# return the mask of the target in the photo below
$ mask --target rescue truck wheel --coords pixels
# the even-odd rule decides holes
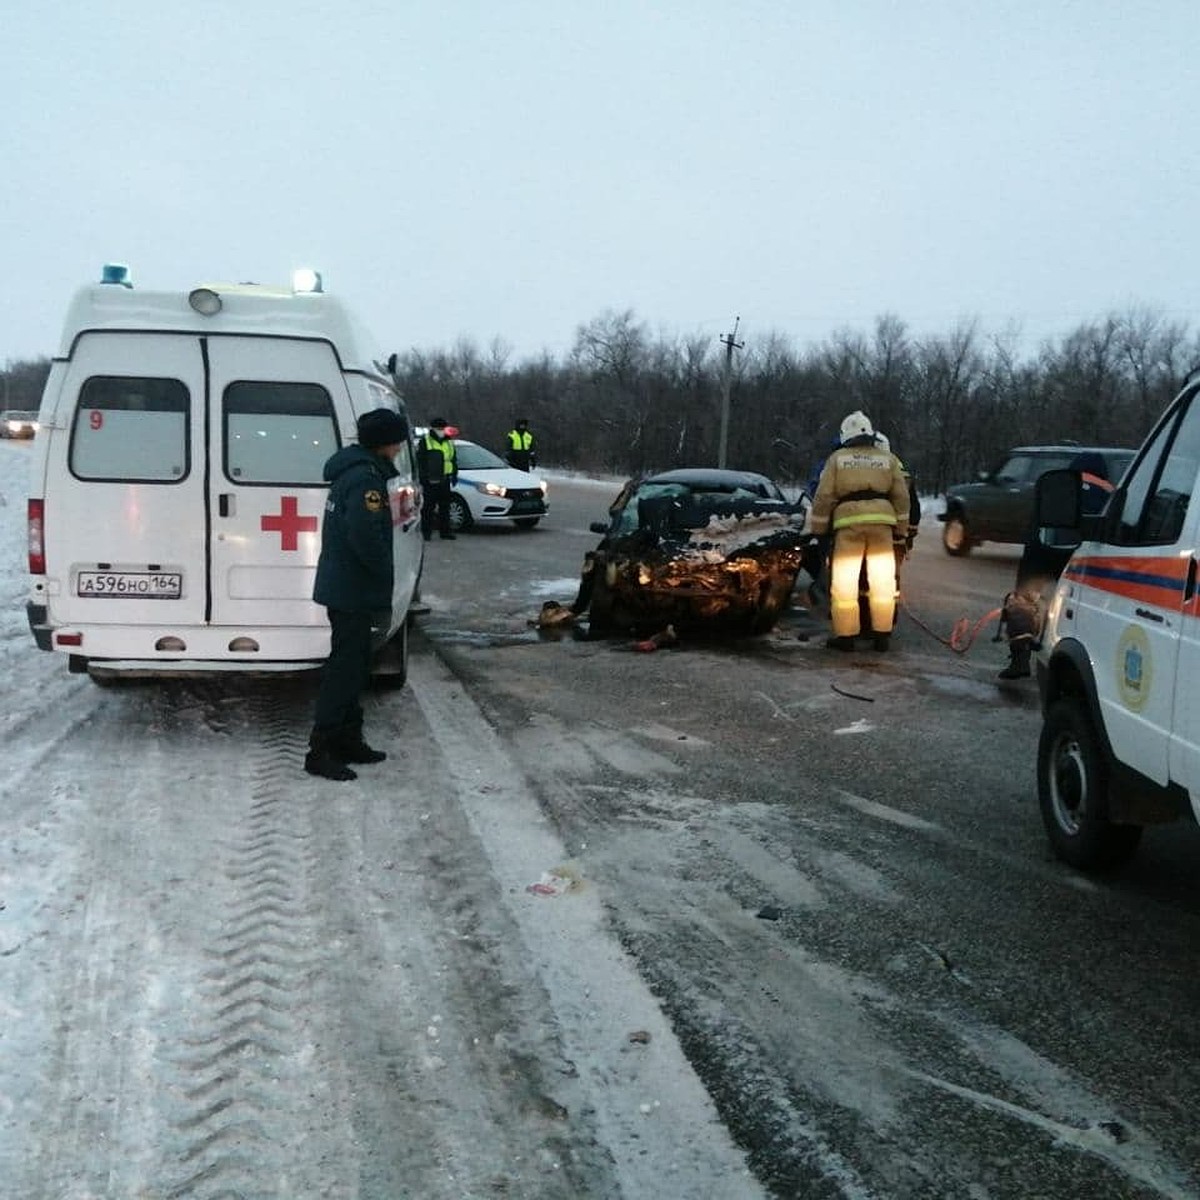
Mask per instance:
[[[965,518],[961,512],[955,511],[946,515],[943,530],[943,546],[947,554],[957,557],[968,555],[973,547],[968,526]]]
[[[1135,852],[1142,836],[1142,826],[1112,823],[1108,817],[1109,767],[1092,723],[1080,699],[1065,698],[1055,701],[1048,710],[1039,742],[1037,767],[1039,801],[1044,825],[1056,855],[1072,866],[1087,871],[1109,870],[1127,861]]]
[[[467,503],[458,494],[452,494],[449,501],[449,522],[451,530],[456,533],[463,532],[471,527],[473,520]]]

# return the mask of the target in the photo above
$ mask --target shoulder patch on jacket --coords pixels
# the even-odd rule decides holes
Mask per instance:
[[[384,496],[379,490],[371,489],[364,492],[364,502],[366,509],[370,512],[381,512],[384,506]]]

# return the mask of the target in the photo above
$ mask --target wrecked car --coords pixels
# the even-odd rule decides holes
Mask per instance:
[[[687,467],[636,478],[626,483],[609,509],[609,521],[592,523],[592,530],[603,535],[600,545],[586,556],[579,592],[569,609],[577,616],[587,615],[591,637],[623,633],[641,637],[670,627],[693,636],[750,635],[768,633],[788,606],[810,537],[807,531],[809,503],[806,497],[790,502],[773,480],[752,472]]]

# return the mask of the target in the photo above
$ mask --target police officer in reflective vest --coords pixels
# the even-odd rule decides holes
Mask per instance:
[[[899,460],[876,442],[871,421],[858,410],[845,417],[840,432],[841,445],[826,461],[814,496],[811,520],[812,533],[833,539],[830,592],[832,632],[828,647],[850,652],[861,627],[858,579],[865,559],[869,609],[875,650],[888,650],[896,605],[896,562],[893,543],[897,536],[904,538],[908,533],[909,487]]]
[[[515,421],[515,427],[507,433],[506,459],[509,465],[515,469],[527,472],[532,471],[536,466],[536,453],[534,447],[534,436],[529,430],[529,421],[525,417]]]
[[[430,422],[429,430],[418,445],[418,458],[423,494],[421,521],[422,533],[426,541],[431,540],[435,518],[442,538],[448,540],[455,538],[450,521],[450,504],[452,490],[458,479],[456,450],[453,439],[447,434],[447,421],[439,417]]]
[[[321,677],[305,769],[309,773],[339,782],[357,778],[347,763],[368,764],[384,761],[386,754],[370,747],[363,738],[363,712],[359,699],[369,680],[373,626],[389,624],[393,585],[393,533],[387,481],[398,474],[392,460],[409,435],[406,421],[391,409],[381,408],[364,414],[357,422],[358,444],[343,447],[327,460],[322,474],[330,486],[325,509],[313,599],[326,607],[331,630],[331,649]]]

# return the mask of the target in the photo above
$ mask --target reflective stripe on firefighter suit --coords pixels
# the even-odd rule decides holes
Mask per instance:
[[[876,445],[871,437],[852,440],[828,457],[813,500],[811,528],[818,535],[834,534],[830,586],[832,630],[836,637],[854,637],[860,632],[859,579],[865,557],[872,628],[878,635],[892,631],[896,596],[896,569],[893,539],[906,536],[910,497],[908,487],[899,459]]]

